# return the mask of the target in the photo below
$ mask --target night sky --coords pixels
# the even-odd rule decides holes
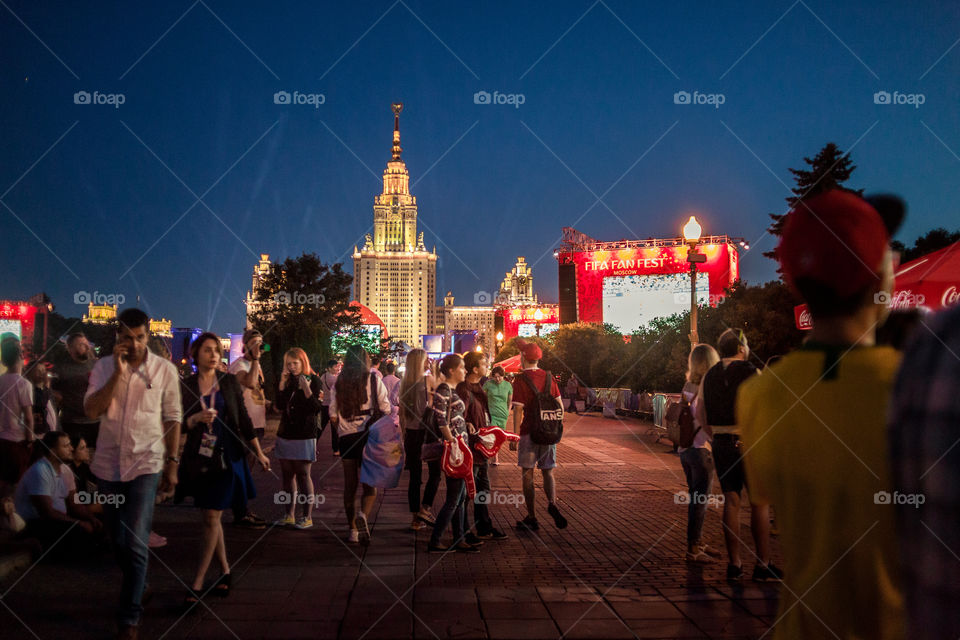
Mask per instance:
[[[933,226],[957,227],[960,190],[960,3],[786,1],[743,3],[673,2],[437,2],[301,3],[200,1],[57,3],[4,0],[0,4],[0,228],[5,248],[2,299],[23,299],[45,290],[63,315],[82,315],[73,293],[121,294],[155,317],[223,333],[242,329],[244,296],[259,252],[278,259],[308,251],[351,268],[350,252],[372,228],[372,204],[390,153],[393,101],[402,101],[401,139],[427,247],[438,246],[438,303],[447,290],[469,305],[477,291],[493,291],[519,254],[534,264],[535,286],[543,301],[557,301],[556,263],[551,254],[567,224],[601,240],[676,236],[690,213],[699,217],[706,232],[746,237],[753,248],[742,256],[742,277],[755,284],[775,278],[775,264],[760,254],[772,247],[767,213],[783,213],[793,168],[830,140],[850,151],[857,167],[849,186],[899,193],[909,202],[909,217],[898,237],[908,243]],[[274,104],[277,91],[323,94],[323,104]],[[497,92],[513,104],[474,104],[479,91]],[[109,104],[75,104],[74,95],[86,91]],[[875,93],[884,91],[905,104],[875,104]],[[681,90],[708,104],[675,104]]]

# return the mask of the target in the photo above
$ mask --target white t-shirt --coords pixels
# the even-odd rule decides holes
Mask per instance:
[[[40,459],[30,467],[21,479],[17,487],[15,495],[15,511],[28,521],[40,517],[29,496],[50,496],[53,509],[62,513],[67,513],[65,500],[68,494],[67,488],[64,482],[63,471],[70,472],[65,465],[61,465],[61,472],[58,474],[46,457]]]
[[[339,413],[337,404],[335,386],[331,391],[330,415],[338,417],[337,429],[340,436],[357,433],[360,428],[369,417],[369,415],[358,415],[349,420],[344,419]],[[384,414],[390,414],[391,408],[387,390],[382,381],[377,376],[376,380],[377,398],[377,405]],[[372,406],[370,398],[368,397],[367,401],[361,406],[361,411],[370,409]],[[367,386],[369,396],[369,378],[364,382]]]
[[[21,442],[26,438],[26,426],[22,419],[23,409],[32,411],[33,399],[33,387],[31,383],[19,374],[8,373],[0,376],[0,438],[10,441]]]
[[[245,407],[252,421],[254,428],[265,429],[266,425],[265,398],[262,386],[262,371],[256,389],[251,389],[246,386],[242,386]],[[252,367],[252,362],[243,357],[234,361],[229,367],[228,372],[235,375],[240,372],[249,373]]]

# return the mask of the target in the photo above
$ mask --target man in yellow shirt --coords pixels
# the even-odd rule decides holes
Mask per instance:
[[[886,409],[899,357],[892,348],[875,346],[875,328],[886,317],[888,296],[893,284],[889,239],[903,218],[903,202],[887,196],[867,201],[846,190],[829,189],[800,203],[788,216],[777,253],[786,282],[807,301],[814,327],[805,345],[741,386],[736,405],[752,502],[775,504],[786,566],[779,611],[774,626],[775,638],[903,639],[904,621],[894,525],[894,508],[890,503],[889,453],[885,436]]]

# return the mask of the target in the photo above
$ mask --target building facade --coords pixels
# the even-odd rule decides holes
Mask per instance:
[[[532,267],[526,263],[525,257],[519,256],[512,271],[506,272],[505,277],[500,286],[496,301],[498,305],[508,306],[527,305],[534,305],[538,304],[538,298],[533,289],[533,280]]]
[[[456,351],[455,336],[458,332],[476,331],[476,344],[480,346],[483,352],[493,354],[496,341],[495,335],[496,309],[492,306],[456,306],[454,297],[451,292],[447,292],[444,301],[444,306],[439,309],[443,318],[444,350]]]
[[[374,198],[374,234],[366,234],[366,240],[362,248],[353,252],[354,270],[353,297],[371,310],[385,323],[387,332],[392,337],[414,347],[421,346],[421,336],[433,333],[436,326],[435,310],[436,300],[436,251],[426,251],[422,233],[417,231],[418,204],[409,189],[409,173],[401,156],[399,117],[403,104],[397,103],[392,105],[395,116],[393,138],[392,157],[383,173],[383,192]]]

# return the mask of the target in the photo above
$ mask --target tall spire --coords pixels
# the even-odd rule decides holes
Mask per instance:
[[[392,160],[395,161],[400,161],[402,149],[400,145],[399,122],[399,115],[404,107],[402,103],[392,103],[392,109],[395,115],[395,125],[393,135]]]

